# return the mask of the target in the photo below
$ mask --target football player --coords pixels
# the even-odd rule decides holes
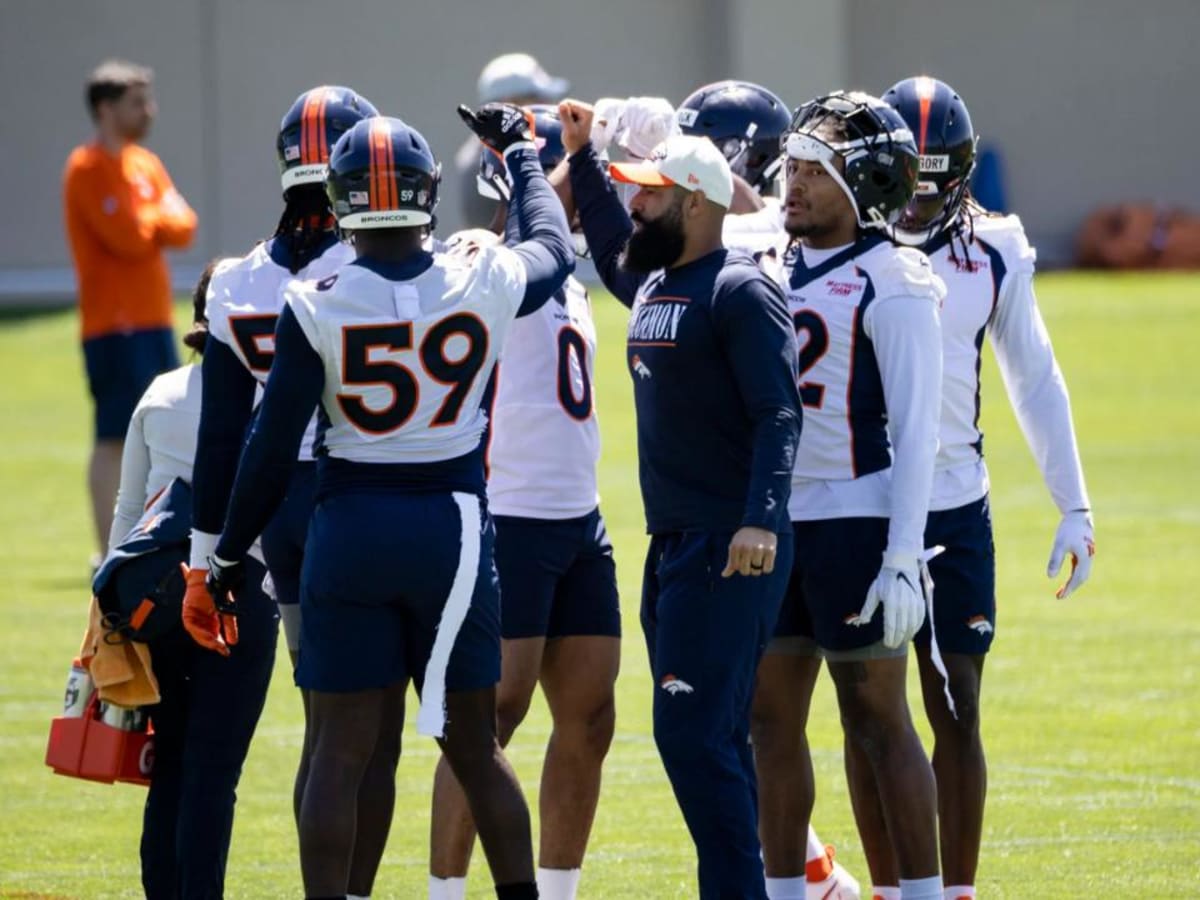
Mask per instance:
[[[208,587],[218,606],[213,627],[218,633],[235,609],[244,553],[283,499],[311,409],[320,402],[318,487],[301,584],[302,628],[297,683],[309,689],[312,757],[300,815],[301,864],[308,897],[343,896],[347,891],[359,797],[380,733],[402,722],[406,686],[412,678],[421,696],[418,731],[436,738],[468,798],[501,900],[536,897],[528,809],[496,736],[496,684],[500,674],[499,596],[493,558],[493,530],[484,502],[483,432],[487,418],[481,406],[487,380],[517,312],[532,313],[559,291],[575,260],[561,206],[546,181],[534,150],[531,117],[517,107],[497,104],[459,112],[483,142],[505,157],[513,182],[514,203],[529,239],[512,248],[487,247],[471,258],[426,250],[441,172],[422,134],[396,119],[377,117],[358,122],[333,146],[327,185],[340,230],[351,234],[357,259],[319,282],[291,282],[275,334],[276,353],[259,414],[245,446],[222,535],[209,561]]]
[[[587,291],[570,277],[552,301],[513,322],[495,376],[488,448],[488,505],[496,526],[496,560],[501,592],[502,673],[497,695],[500,743],[506,745],[527,711],[540,682],[553,719],[541,777],[538,885],[542,900],[574,900],[599,794],[602,763],[612,739],[615,713],[614,688],[620,656],[620,615],[613,552],[599,508],[596,470],[601,449],[595,406],[594,366],[596,335]],[[433,794],[430,899],[462,898],[475,829],[464,797],[445,759],[439,762]],[[535,139],[542,168],[548,172],[565,157],[557,108],[534,105]],[[509,199],[512,186],[496,153],[484,149],[479,190],[494,199]],[[496,223],[510,246],[527,236],[516,216],[503,216]],[[466,232],[459,243],[460,252],[475,253],[497,239]]]
[[[892,245],[885,232],[911,198],[917,177],[917,151],[907,126],[891,108],[867,94],[837,92],[799,107],[783,141],[786,159],[784,222],[789,241],[762,261],[785,288],[799,347],[799,381],[806,422],[795,463],[790,504],[796,549],[788,593],[758,674],[752,732],[760,789],[759,813],[769,891],[774,898],[805,897],[805,833],[813,802],[813,773],[804,727],[822,654],[835,683],[847,745],[862,750],[875,777],[907,898],[940,898],[933,775],[910,718],[904,689],[907,645],[923,621],[926,601],[922,588],[923,533],[936,449],[941,370],[938,306],[945,289],[920,252]]]
[[[322,279],[353,259],[353,251],[339,240],[324,185],[330,150],[340,136],[362,118],[377,114],[374,105],[349,88],[323,85],[300,94],[282,118],[276,141],[284,208],[273,236],[235,263],[223,265],[209,285],[208,299],[210,335],[203,365],[204,392],[195,465],[195,504],[189,608],[195,603],[206,617],[209,600],[203,586],[206,564],[224,520],[241,447],[259,386],[265,382],[273,360],[274,332],[283,303],[282,289],[293,277]],[[299,584],[306,537],[314,503],[316,480],[313,446],[317,419],[314,414],[306,430],[285,502],[263,531],[262,546],[294,668],[299,652]],[[356,855],[350,884],[352,895],[367,896],[370,892],[391,824],[394,801],[394,771],[398,754],[399,730],[381,735],[378,756],[371,765],[355,830]],[[293,792],[294,813],[298,821],[311,750],[307,733]],[[192,634],[212,649],[222,649],[201,627]],[[308,693],[301,689],[306,721],[308,717]]]
[[[1047,574],[1053,578],[1069,557],[1072,571],[1057,595],[1065,598],[1088,580],[1094,548],[1090,503],[1080,463],[1067,389],[1032,289],[1035,254],[1017,217],[990,214],[971,199],[968,186],[975,164],[976,138],[966,104],[950,86],[929,76],[903,79],[882,96],[903,118],[915,136],[920,157],[920,176],[915,197],[890,231],[897,242],[922,248],[949,291],[942,311],[943,383],[939,447],[924,543],[946,549],[928,564],[935,584],[933,617],[915,637],[926,711],[934,733],[933,769],[938,783],[941,853],[947,899],[973,898],[986,794],[986,765],[980,730],[980,689],[985,658],[993,640],[996,621],[994,548],[989,501],[989,482],[979,426],[981,353],[985,334],[993,346],[1012,406],[1061,518],[1052,546]],[[896,870],[882,821],[877,818],[873,836],[862,835],[876,886],[895,886]],[[948,678],[937,672],[930,650],[935,635]],[[861,795],[875,793],[867,772],[867,784],[850,784]]]

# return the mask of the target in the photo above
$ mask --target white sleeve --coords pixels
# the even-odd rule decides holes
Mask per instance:
[[[489,301],[494,302],[509,313],[510,318],[515,316],[525,296],[527,281],[527,270],[521,257],[511,249],[501,245],[480,248],[473,261],[473,278],[476,287]]]
[[[113,519],[108,538],[108,548],[110,552],[130,531],[137,523],[144,510],[150,465],[150,454],[145,438],[143,424],[145,409],[140,403],[131,418],[125,437],[120,474],[120,479]]]
[[[942,370],[940,323],[935,300],[930,296],[901,295],[878,300],[868,308],[863,328],[871,338],[880,372],[888,419],[888,428],[893,447],[890,515],[887,552],[912,557],[922,552],[938,442]]]
[[[1032,283],[1032,273],[1016,272],[1006,278],[989,331],[990,338],[1015,415],[1053,499],[1061,513],[1090,508],[1072,420],[1068,390],[1055,357],[1050,337],[1038,309]]]

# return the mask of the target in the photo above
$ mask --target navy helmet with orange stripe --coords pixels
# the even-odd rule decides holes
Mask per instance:
[[[424,137],[416,130],[397,118],[377,116],[358,122],[338,140],[330,155],[327,191],[339,228],[347,230],[433,226],[441,169]]]
[[[722,151],[734,173],[745,179],[758,193],[765,193],[771,189],[781,162],[779,140],[790,123],[791,113],[780,97],[765,87],[752,82],[727,80],[704,86],[696,90],[681,103],[676,113],[676,119],[683,133],[707,137]]]
[[[892,230],[895,240],[918,247],[955,222],[966,198],[970,179],[975,167],[977,140],[966,105],[958,94],[945,82],[926,76],[919,76],[900,81],[885,93],[882,99],[898,112],[912,131],[917,141],[920,173],[915,195]]]
[[[320,184],[325,181],[330,151],[341,135],[362,119],[379,115],[374,105],[351,89],[339,86],[321,86],[306,91],[296,99],[283,118],[279,129],[276,146],[283,190],[302,184]]]

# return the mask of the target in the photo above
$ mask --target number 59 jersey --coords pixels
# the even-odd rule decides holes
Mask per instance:
[[[431,263],[418,274],[395,280],[374,272],[360,261],[345,266],[321,282],[292,282],[284,292],[300,326],[324,364],[325,379],[317,441],[331,457],[366,463],[414,463],[442,461],[466,455],[478,448],[487,418],[479,406],[491,371],[525,293],[526,269],[519,256],[505,247],[485,248],[469,260],[454,254],[433,254]]]
[[[247,256],[217,266],[210,283],[207,296],[207,312],[210,336],[228,346],[246,369],[261,384],[265,384],[274,356],[274,335],[278,317],[284,302],[283,289],[293,279],[323,279],[354,259],[354,249],[339,241],[331,245],[295,276],[272,256],[273,240],[258,244]],[[316,425],[315,416],[305,431],[298,458],[304,460],[312,460]]]
[[[497,370],[488,455],[488,508],[495,514],[541,519],[564,519],[585,516],[598,506],[596,467],[600,456],[600,438],[593,393],[596,333],[586,288],[572,277],[568,279],[559,295],[532,314],[516,320],[508,336]]]

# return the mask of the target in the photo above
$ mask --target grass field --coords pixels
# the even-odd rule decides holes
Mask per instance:
[[[1013,420],[991,359],[985,368],[985,415],[999,558],[1000,626],[985,681],[983,722],[990,763],[990,799],[978,888],[983,898],[1194,897],[1200,868],[1200,621],[1194,612],[1200,575],[1200,379],[1196,350],[1200,332],[1200,277],[1051,275],[1039,279],[1040,298],[1069,384],[1097,521],[1098,554],[1090,585],[1066,602],[1057,601],[1043,571],[1057,517]],[[0,674],[0,897],[122,898],[139,894],[137,851],[142,790],[126,786],[100,786],[51,775],[42,763],[49,718],[58,710],[65,675],[83,629],[87,597],[86,562],[92,547],[83,489],[89,411],[72,313],[0,319],[0,412],[0,622],[6,635]],[[630,393],[620,346],[625,310],[598,297],[601,343],[598,390],[605,445],[601,476],[603,507],[616,546],[626,628],[616,735],[581,890],[583,898],[683,898],[695,896],[693,851],[650,739],[650,684],[636,615],[643,548]],[[283,653],[242,782],[226,889],[231,898],[299,897],[299,867],[290,807],[291,780],[301,735],[300,709]],[[410,730],[399,773],[396,817],[374,896],[420,898],[425,892],[429,788],[436,747]],[[866,878],[841,771],[840,732],[829,682],[821,680],[810,726],[820,792],[814,822],[852,872]],[[510,751],[533,805],[548,719],[539,700]],[[491,897],[490,881],[479,853],[469,896]]]

